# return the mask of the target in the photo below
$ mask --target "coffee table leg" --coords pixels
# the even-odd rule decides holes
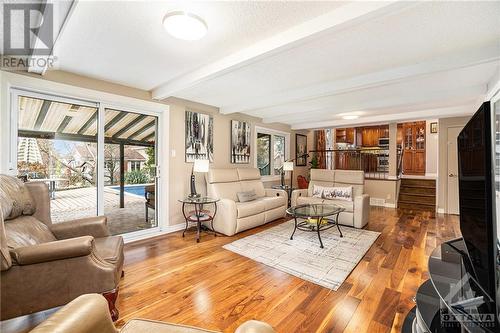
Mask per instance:
[[[292,234],[290,238],[290,240],[293,240],[293,237],[295,232],[297,228],[297,219],[298,218],[294,217],[295,224],[293,233]]]
[[[319,217],[317,219],[317,232],[320,243],[320,248],[324,248],[320,234],[320,226],[322,221],[321,219],[323,218]]]
[[[338,213],[336,219],[336,223],[338,230],[340,234],[341,239],[343,236],[343,235],[339,226],[339,220],[338,222],[339,216],[340,213]]]

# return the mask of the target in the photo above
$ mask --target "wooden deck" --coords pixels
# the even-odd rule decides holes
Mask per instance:
[[[108,224],[112,234],[120,234],[149,228],[153,226],[145,220],[145,199],[138,196],[129,194],[125,192],[125,203],[124,208],[119,208],[119,193],[105,187],[104,194],[104,213],[108,218]],[[62,222],[78,218],[94,216],[97,214],[97,193],[96,188],[81,188],[55,192],[55,199],[51,201],[51,209],[52,219],[54,223]],[[149,210],[148,221],[154,220],[154,210]]]

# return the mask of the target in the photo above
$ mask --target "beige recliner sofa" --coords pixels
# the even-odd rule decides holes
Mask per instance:
[[[79,297],[69,303],[54,314],[41,324],[31,331],[31,333],[201,333],[205,332],[215,333],[217,332],[199,328],[144,319],[133,319],[127,322],[120,330],[116,329],[107,310],[107,305],[106,301],[102,296],[95,294],[87,294]],[[241,325],[236,329],[235,333],[275,333],[274,329],[268,324],[260,321],[250,320]]]
[[[291,201],[291,206],[313,203],[333,203],[346,209],[339,216],[339,223],[343,225],[359,228],[363,228],[369,221],[370,205],[370,198],[368,194],[364,194],[364,172],[353,170],[337,170],[311,169],[311,180],[308,189],[296,190],[292,192]],[[314,185],[330,187],[342,187],[353,186],[353,201],[335,200],[327,200],[322,198],[312,197],[313,189]]]
[[[235,169],[210,169],[206,176],[208,196],[221,199],[217,204],[217,213],[214,222],[214,229],[218,232],[230,236],[242,231],[259,226],[285,216],[286,212],[288,196],[285,190],[265,189],[258,168],[237,168]],[[247,202],[239,202],[237,193],[254,190],[257,196],[255,200]]]
[[[24,184],[14,177],[0,175],[0,242],[1,264],[0,286],[1,320],[12,318],[63,305],[83,294],[92,293],[102,293],[108,301],[109,309],[115,321],[119,316],[115,305],[124,259],[122,236],[110,236],[106,218],[102,216],[85,218],[52,225],[50,214],[50,199],[47,185],[41,182],[28,183]]]

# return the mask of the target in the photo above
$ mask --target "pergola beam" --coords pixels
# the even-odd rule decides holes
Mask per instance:
[[[41,107],[35,123],[34,128],[36,130],[40,129],[45,119],[49,109],[52,102],[47,100],[44,100]]]
[[[128,131],[129,129],[133,127],[139,123],[148,116],[144,115],[140,115],[137,117],[116,133],[113,136],[113,138],[117,138]]]
[[[154,120],[149,123],[145,125],[135,132],[128,137],[128,139],[131,139],[143,133],[150,128],[155,125],[156,121],[157,120]]]
[[[62,133],[69,123],[73,118],[72,116],[65,116],[65,117],[59,126],[57,130],[58,133]]]
[[[31,131],[25,130],[19,130],[18,135],[21,137],[27,137],[41,139],[53,139],[86,142],[90,142],[97,143],[97,137],[95,136],[74,134],[61,133],[53,132]],[[105,137],[105,144],[123,144],[128,145],[150,147],[154,147],[154,143],[150,143],[145,141],[123,139],[112,137]]]
[[[105,131],[107,131],[110,129],[122,119],[128,114],[124,112],[119,112],[119,114],[117,115],[110,121],[105,125]]]
[[[78,131],[77,133],[81,135],[86,132],[91,125],[96,121],[98,113],[98,111],[95,111],[95,112],[87,121]]]

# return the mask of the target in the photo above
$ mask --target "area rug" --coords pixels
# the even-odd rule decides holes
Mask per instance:
[[[299,230],[295,231],[294,240],[289,240],[294,228],[294,221],[290,220],[279,225],[253,235],[235,241],[224,246],[223,248],[300,278],[333,290],[337,290],[362,258],[380,234],[379,232],[340,226],[344,237],[342,239],[336,227],[321,232],[324,249],[320,248],[317,232],[307,232]]]

